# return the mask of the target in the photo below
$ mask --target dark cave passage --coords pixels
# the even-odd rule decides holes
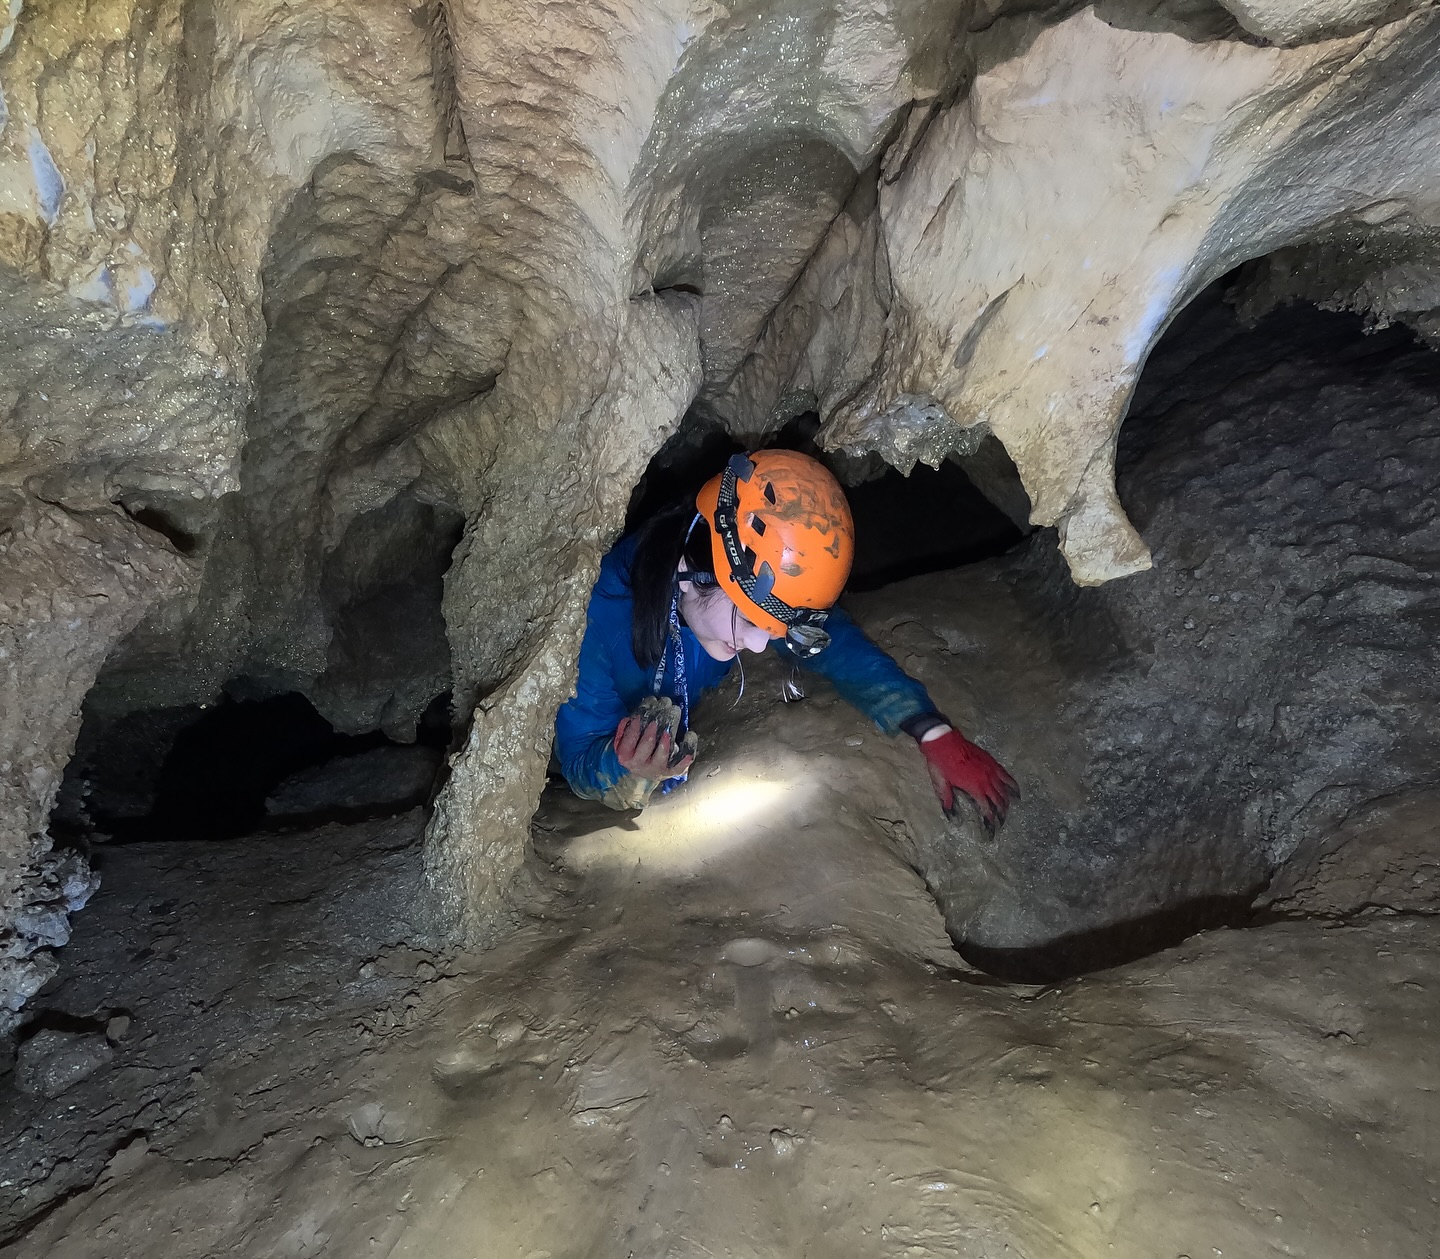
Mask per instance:
[[[1432,750],[1440,682],[1433,646],[1440,622],[1432,591],[1439,546],[1432,496],[1440,445],[1440,358],[1402,324],[1371,330],[1360,317],[1296,302],[1243,328],[1227,300],[1231,277],[1208,288],[1178,315],[1147,361],[1118,442],[1116,483],[1125,510],[1154,551],[1155,569],[1097,589],[1066,589],[1047,562],[1022,562],[1016,586],[1076,678],[1083,701],[1055,696],[1056,720],[1078,724],[1095,768],[1085,781],[1088,803],[1041,819],[1048,856],[1017,877],[1037,900],[1058,896],[1066,906],[1050,939],[1031,945],[962,937],[958,948],[967,961],[1000,979],[1050,984],[1130,963],[1217,928],[1263,927],[1282,918],[1433,912],[1426,856],[1440,836],[1413,818],[1440,783]],[[1105,702],[1086,692],[1101,675],[1120,689]],[[1106,904],[1100,925],[1084,925],[1088,904]]]
[[[463,517],[450,509],[403,494],[353,517],[324,556],[310,599],[329,637],[323,652],[310,657],[308,675],[283,656],[290,644],[271,642],[224,684],[212,690],[216,665],[200,657],[134,665],[123,643],[102,671],[83,708],[81,728],[50,820],[54,834],[65,841],[116,843],[234,838],[255,832],[382,817],[428,803],[453,736],[450,651],[442,609],[444,580],[462,533]],[[225,614],[201,606],[196,618]]]
[[[1135,389],[1117,445],[1117,490],[1138,528],[1146,508],[1147,486],[1132,473],[1141,459],[1162,436],[1174,444],[1178,432],[1170,432],[1161,420],[1176,407],[1192,408],[1196,418],[1205,418],[1204,408],[1238,380],[1261,379],[1274,369],[1290,369],[1292,376],[1276,376],[1270,392],[1277,405],[1299,380],[1306,366],[1315,373],[1306,382],[1317,386],[1370,388],[1405,379],[1432,388],[1440,374],[1440,358],[1401,322],[1375,329],[1359,315],[1323,310],[1308,302],[1296,302],[1274,309],[1250,328],[1242,327],[1227,297],[1243,269],[1212,284],[1179,312],[1148,358]]]
[[[242,678],[212,704],[133,714],[108,726],[75,762],[64,800],[70,814],[83,809],[84,825],[62,812],[60,827],[111,843],[231,839],[258,831],[385,816],[426,803],[450,737],[449,694],[437,695],[422,716],[414,743],[399,743],[378,730],[356,735],[338,733],[303,695],[294,692],[260,698],[235,698],[245,691]]]
[[[115,839],[172,840],[186,838],[230,838],[269,826],[311,824],[324,820],[354,820],[396,812],[424,803],[449,737],[448,695],[438,696],[422,718],[414,745],[397,743],[378,730],[356,736],[338,733],[301,694],[292,693],[267,699],[238,701],[227,696],[178,733],[158,773],[154,803],[148,815],[137,820],[95,818],[102,830],[110,821]]]

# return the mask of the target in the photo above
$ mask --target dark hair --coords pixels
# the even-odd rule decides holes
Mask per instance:
[[[654,668],[660,660],[667,640],[671,605],[676,593],[677,569],[683,557],[688,570],[713,577],[711,531],[703,517],[697,521],[694,500],[688,498],[669,505],[644,522],[636,531],[636,546],[629,573],[629,583],[633,601],[632,650],[641,667]]]

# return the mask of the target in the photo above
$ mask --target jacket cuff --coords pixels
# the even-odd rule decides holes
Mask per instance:
[[[937,712],[930,711],[907,718],[900,723],[900,729],[918,742],[930,731],[941,725],[953,726],[949,719]]]

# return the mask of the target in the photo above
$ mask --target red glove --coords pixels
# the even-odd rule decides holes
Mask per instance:
[[[693,755],[686,755],[684,746],[676,747],[669,730],[661,725],[647,721],[637,712],[623,719],[618,725],[613,739],[617,760],[628,773],[652,781],[684,776],[694,759]]]
[[[1019,788],[1012,776],[988,753],[953,729],[918,745],[926,760],[932,781],[946,817],[954,818],[958,811],[957,789],[973,802],[989,837],[1004,821],[1010,804],[1019,799]]]

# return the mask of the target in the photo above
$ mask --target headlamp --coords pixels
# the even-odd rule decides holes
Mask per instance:
[[[803,659],[808,659],[820,653],[830,645],[831,637],[823,627],[827,613],[808,610],[801,610],[805,620],[788,625],[785,639],[786,645],[792,653]]]

